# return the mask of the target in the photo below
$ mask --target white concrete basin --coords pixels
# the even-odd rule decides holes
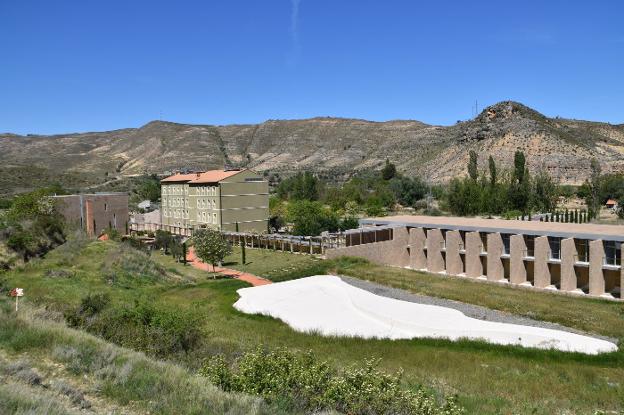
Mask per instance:
[[[261,314],[280,319],[298,332],[314,332],[329,336],[343,336],[369,338],[408,339],[414,338],[479,339],[495,344],[512,345],[594,354],[616,351],[618,346],[608,341],[564,331],[521,325],[485,321],[468,317],[458,310],[438,306],[413,303],[380,296],[347,284],[336,276],[320,275],[275,284],[239,289],[240,298],[233,306],[240,311],[249,314]]]

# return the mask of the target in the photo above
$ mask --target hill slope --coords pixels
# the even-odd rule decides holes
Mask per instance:
[[[154,120],[142,127],[111,131],[47,136],[0,135],[0,172],[5,178],[0,184],[0,192],[7,193],[12,189],[27,188],[34,177],[54,179],[79,186],[104,182],[111,176],[137,175],[143,172],[160,173],[183,167],[202,168],[220,168],[225,163],[246,165],[259,171],[286,172],[307,169],[338,179],[346,177],[355,170],[378,167],[388,158],[408,175],[420,174],[440,183],[464,172],[469,150],[473,149],[479,153],[483,167],[490,153],[505,166],[509,166],[517,149],[525,151],[530,166],[546,170],[563,183],[580,183],[588,176],[590,159],[596,157],[606,171],[624,171],[624,125],[548,118],[521,104],[508,101],[488,107],[475,119],[446,127],[434,126],[411,120],[381,122],[336,118],[315,118],[303,120],[271,120],[255,125],[234,125],[220,126],[179,124]]]

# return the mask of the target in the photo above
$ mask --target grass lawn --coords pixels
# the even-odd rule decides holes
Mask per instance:
[[[306,269],[310,267],[321,263],[323,261],[315,256],[262,249],[246,249],[246,261],[244,265],[242,263],[241,247],[233,247],[233,253],[224,259],[223,266],[242,271],[267,278],[273,281],[279,281],[292,278],[292,273],[296,273],[300,269]]]
[[[311,350],[337,367],[360,363],[368,357],[381,358],[381,367],[390,370],[403,369],[407,384],[421,384],[440,395],[456,394],[469,413],[508,414],[592,413],[597,410],[624,410],[624,352],[593,356],[491,345],[479,342],[452,342],[440,340],[403,340],[399,341],[332,338],[296,333],[279,321],[267,317],[238,313],[231,305],[237,298],[236,290],[247,285],[237,280],[209,278],[210,274],[175,262],[159,253],[153,253],[151,258],[168,269],[168,278],[148,283],[141,281],[110,284],[102,275],[102,263],[116,247],[115,242],[92,242],[83,248],[83,255],[67,262],[57,252],[20,270],[5,274],[6,286],[22,286],[26,293],[25,301],[45,304],[59,310],[79,302],[81,297],[90,292],[110,292],[113,302],[128,303],[140,295],[174,308],[198,310],[204,316],[205,345],[186,363],[192,367],[203,356],[221,352],[231,356],[261,344],[271,348],[282,346],[302,350]],[[464,301],[535,318],[557,322],[588,331],[624,339],[624,304],[560,296],[437,276],[346,260],[324,261],[303,255],[247,249],[247,264],[240,265],[240,252],[236,250],[224,265],[275,280],[332,272],[363,278],[421,293]],[[53,278],[45,274],[51,268],[73,272],[68,278]]]

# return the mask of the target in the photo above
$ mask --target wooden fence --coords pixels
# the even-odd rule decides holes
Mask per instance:
[[[331,233],[320,236],[299,236],[283,234],[261,234],[241,232],[221,232],[234,246],[245,246],[251,248],[267,249],[294,253],[324,255],[327,249],[331,249],[390,240],[394,237],[391,228],[383,228],[369,227],[345,232]],[[152,223],[138,224],[134,223],[129,226],[132,231],[154,232],[158,230],[164,230],[176,235],[191,237],[193,233],[193,229],[177,227]]]

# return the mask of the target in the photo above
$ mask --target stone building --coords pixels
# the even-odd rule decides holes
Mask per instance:
[[[107,193],[103,193],[69,195],[53,196],[56,208],[64,217],[67,222],[83,229],[91,236],[98,236],[109,228],[115,229],[122,233],[126,232],[126,225],[129,219],[128,204],[128,195],[125,193],[119,193],[113,192]]]
[[[542,289],[602,297],[622,299],[622,287],[624,280],[622,245],[624,241],[624,226],[465,218],[454,217],[397,216],[393,217],[364,219],[360,221],[362,228],[347,232],[347,247],[328,250],[327,257],[332,258],[343,255],[363,257],[377,263],[457,276],[518,285]]]
[[[269,200],[268,182],[256,173],[250,170],[212,170],[185,174],[175,174],[166,178],[161,181],[161,223],[165,229],[169,228],[173,231],[186,230],[202,228],[211,228],[226,231],[235,231],[237,222],[240,232],[267,232],[269,212]]]

